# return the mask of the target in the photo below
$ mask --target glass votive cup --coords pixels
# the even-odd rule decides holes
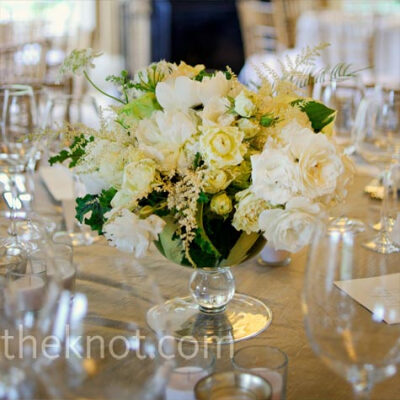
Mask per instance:
[[[288,357],[283,351],[276,347],[260,345],[250,345],[242,348],[236,351],[232,359],[232,363],[235,369],[245,372],[249,372],[257,375],[269,382],[272,388],[272,395],[271,400],[286,400],[286,394],[287,372],[288,361]]]
[[[174,357],[172,361],[174,366],[170,373],[168,382],[166,387],[164,400],[195,400],[194,388],[198,381],[212,373],[215,366],[215,356],[211,353],[209,349],[200,347],[196,344],[182,344],[185,342],[179,342],[176,344]]]
[[[56,243],[52,243],[50,247],[51,253],[49,256],[47,268],[47,273],[48,277],[56,279],[59,283],[62,288],[66,290],[73,291],[75,287],[75,283],[77,270],[76,266],[73,262],[73,247],[67,244]]]

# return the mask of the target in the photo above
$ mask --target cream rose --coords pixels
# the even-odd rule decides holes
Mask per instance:
[[[210,203],[210,210],[219,215],[224,215],[228,214],[232,211],[233,207],[232,206],[232,202],[228,195],[224,192],[220,193],[213,196]]]
[[[285,250],[291,252],[296,252],[306,245],[310,243],[315,226],[317,222],[317,217],[320,212],[320,207],[316,204],[311,203],[309,200],[303,197],[296,197],[288,201],[284,209],[272,209],[263,211],[259,217],[259,225],[264,234],[269,244],[277,250]]]
[[[242,152],[243,151],[242,142],[244,135],[237,127],[204,127],[200,140],[200,147],[201,153],[206,164],[211,167],[222,168],[226,166],[238,165],[243,159]]]
[[[235,229],[239,231],[243,231],[249,234],[253,232],[260,232],[260,227],[258,221],[260,214],[265,210],[270,208],[269,204],[265,201],[258,198],[248,189],[237,193],[235,198],[238,202],[235,207],[236,211],[233,217],[232,224]]]
[[[299,188],[299,174],[298,167],[283,150],[266,147],[261,154],[251,156],[252,172],[252,182],[251,191],[260,198],[274,205],[284,204],[298,192]]]
[[[248,118],[254,115],[256,108],[255,104],[245,95],[244,91],[241,91],[239,95],[235,98],[234,104],[234,108],[235,110],[240,116]]]
[[[208,193],[214,194],[219,192],[225,189],[230,183],[232,179],[224,170],[220,169],[208,169],[204,171],[203,180],[204,190]]]

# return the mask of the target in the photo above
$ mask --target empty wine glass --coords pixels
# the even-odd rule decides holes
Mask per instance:
[[[336,110],[336,116],[334,126],[334,135],[333,137],[337,145],[343,148],[348,153],[352,153],[354,150],[354,145],[351,133],[354,123],[357,110],[360,103],[363,97],[365,89],[360,79],[355,78],[344,81],[332,81],[321,87],[321,100],[328,106]]]
[[[332,81],[321,86],[321,90],[318,96],[326,105],[336,110],[336,115],[333,130],[333,138],[337,146],[343,150],[347,154],[352,154],[354,151],[354,140],[351,134],[353,127],[357,110],[363,96],[365,89],[360,79],[355,78],[342,81]],[[346,230],[351,229],[357,232],[361,232],[365,230],[365,226],[362,221],[342,215],[331,217],[330,224],[330,229],[335,230]]]
[[[390,193],[390,174],[391,166],[399,160],[400,156],[400,93],[393,90],[386,90],[376,87],[372,97],[363,99],[356,117],[356,124],[354,128],[354,134],[356,141],[356,149],[363,159],[370,164],[376,165],[383,170],[383,179],[384,193],[381,210],[381,219],[380,223],[381,229],[378,235],[366,241],[364,245],[372,250],[387,254],[400,251],[400,248],[392,242],[389,233],[388,206],[388,201]]]
[[[49,132],[44,143],[44,150],[48,159],[61,151],[68,143],[63,132],[63,125],[66,123],[73,125],[82,124],[94,128],[99,126],[99,114],[97,104],[94,98],[90,96],[59,95],[48,100],[45,109],[44,126]],[[66,230],[55,233],[55,240],[60,241],[64,241],[69,239],[73,246],[89,245],[93,243],[98,237],[90,228],[81,224],[74,218],[75,212],[75,208],[74,201],[70,200],[63,201],[63,208]],[[72,185],[74,191],[72,198],[74,198],[84,195],[83,185],[79,181],[78,177],[71,173]]]
[[[396,373],[396,365],[400,360],[400,316],[395,299],[398,295],[400,288],[400,277],[398,265],[398,255],[372,252],[363,245],[365,233],[356,234],[352,231],[330,231],[321,226],[316,231],[314,240],[310,247],[303,294],[303,308],[306,332],[310,343],[315,353],[332,369],[353,385],[355,399],[369,399],[372,388],[375,384]],[[366,278],[376,278],[372,282]]]

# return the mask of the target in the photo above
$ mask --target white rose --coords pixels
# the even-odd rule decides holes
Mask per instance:
[[[111,219],[105,225],[103,229],[105,236],[112,246],[116,247],[120,250],[134,253],[135,257],[140,258],[144,257],[152,241],[156,240],[163,229],[165,225],[164,221],[156,215],[152,215],[145,219],[141,219],[135,214],[124,208],[121,212],[116,215],[114,213],[106,214],[106,219],[112,215]]]
[[[200,147],[202,156],[206,164],[211,167],[221,167],[237,165],[243,160],[242,151],[242,142],[244,135],[237,127],[220,127],[203,127],[203,132],[200,138]]]
[[[202,118],[203,125],[220,125],[227,126],[232,124],[235,118],[233,114],[227,113],[230,107],[230,103],[228,99],[224,97],[213,97],[205,104],[203,109],[200,114]]]
[[[302,128],[296,121],[287,125],[282,131],[282,136],[288,144],[288,149],[293,160],[298,163],[300,178],[302,184],[301,193],[305,196],[312,199],[333,193],[336,189],[338,182],[338,178],[344,173],[344,167],[340,156],[334,144],[330,142],[327,136],[321,133],[316,134],[311,130],[307,128]]]
[[[256,107],[254,103],[247,97],[243,91],[241,91],[239,95],[235,98],[234,108],[235,110],[240,116],[248,118],[252,116],[254,114]]]
[[[287,203],[285,209],[272,209],[263,211],[260,215],[259,220],[259,225],[262,231],[264,231],[264,235],[270,245],[277,250],[285,250],[291,252],[296,252],[306,245],[310,243],[315,226],[317,222],[317,217],[320,211],[320,207],[316,204],[312,204],[309,200],[303,197],[295,197]]]
[[[178,76],[177,78],[168,80],[164,82],[159,82],[156,87],[156,97],[158,102],[164,110],[173,111],[181,110],[186,111],[190,108],[201,104],[201,101],[198,95],[198,89],[200,82],[191,79],[185,76]]]
[[[299,174],[298,167],[286,153],[285,151],[266,147],[261,154],[251,156],[252,174],[252,182],[251,191],[258,197],[274,205],[284,204],[298,192],[299,188]]]
[[[197,87],[197,94],[202,104],[206,104],[214,97],[225,97],[228,93],[231,87],[231,81],[227,79],[223,72],[219,71],[214,76],[210,77],[204,77]]]

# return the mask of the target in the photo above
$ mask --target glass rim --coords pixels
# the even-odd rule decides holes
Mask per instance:
[[[265,366],[266,369],[278,370],[279,369],[286,368],[289,360],[287,355],[284,351],[279,348],[275,346],[263,345],[249,345],[241,348],[235,351],[231,360],[234,367],[241,370],[251,370],[257,367],[245,367],[241,366],[235,361],[237,357],[240,353],[244,353],[244,351],[251,349],[267,349],[275,351],[280,354],[283,358],[283,361],[276,366],[272,367],[269,367]]]
[[[198,360],[199,358],[199,353],[192,357],[184,358],[177,350],[175,347],[174,357],[170,360],[174,363],[173,368],[173,373],[175,374],[186,375],[190,373],[197,373],[197,371],[191,372],[193,371],[182,371],[178,369],[187,367],[183,365],[179,365],[179,361],[177,364],[176,361],[177,359],[181,361],[189,363],[194,360]],[[204,365],[199,365],[201,364],[195,365],[191,365],[189,366],[202,368],[202,370],[206,370],[213,369],[216,363],[216,357],[214,353],[208,350],[208,356],[200,358],[203,361],[205,361]]]
[[[32,86],[23,84],[10,84],[8,85],[0,85],[0,96],[4,96],[5,93],[8,93],[9,96],[15,96],[32,95],[34,94],[34,90]]]

